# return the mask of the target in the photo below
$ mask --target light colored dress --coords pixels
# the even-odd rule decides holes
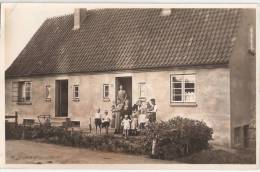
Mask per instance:
[[[132,119],[131,126],[132,131],[133,130],[137,129],[138,125],[138,118],[137,117],[133,117]]]
[[[111,120],[112,118],[111,123],[111,128],[115,128],[115,127],[116,113],[114,109],[112,109],[112,113]]]
[[[147,114],[140,114],[138,120],[139,125],[142,123],[146,123],[147,122],[146,115]]]
[[[120,110],[116,110],[118,111],[115,111],[115,117],[116,115],[115,120],[115,128],[117,131],[120,130],[121,125],[121,121],[120,116],[121,118],[121,114]]]
[[[123,104],[125,100],[127,95],[126,96],[126,91],[124,90],[119,90],[118,93],[117,99],[118,97],[117,101],[118,100],[117,104]]]
[[[129,130],[131,126],[131,120],[129,119],[123,119],[122,123],[120,124],[122,125],[124,130]]]

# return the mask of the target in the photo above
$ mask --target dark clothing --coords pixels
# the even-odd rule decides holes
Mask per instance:
[[[109,127],[109,122],[107,121],[102,123],[102,127],[107,128]]]
[[[156,122],[156,112],[150,112],[149,117],[149,122]]]
[[[99,126],[100,127],[102,123],[101,124],[101,119],[97,118],[95,120],[95,126]]]
[[[140,123],[139,127],[140,129],[144,129],[145,127],[145,123],[141,122],[143,123]]]
[[[136,104],[134,104],[132,108],[132,111],[138,111],[138,105]]]

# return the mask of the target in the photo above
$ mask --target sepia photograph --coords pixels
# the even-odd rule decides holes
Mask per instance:
[[[257,140],[256,123],[256,6],[242,7],[223,6],[218,7],[165,5],[161,6],[147,6],[84,4],[64,4],[11,3],[2,5],[2,13],[4,17],[5,57],[4,69],[5,101],[5,142],[5,164],[59,164],[171,164],[172,166],[180,164],[242,164],[256,165]]]

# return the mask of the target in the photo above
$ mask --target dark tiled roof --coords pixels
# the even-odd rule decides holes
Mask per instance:
[[[161,9],[100,9],[98,10],[88,10],[88,16],[79,30],[73,30],[73,15],[64,16],[47,19],[42,25],[6,72],[6,76],[24,76],[28,75],[83,72],[98,72],[123,70],[172,67],[177,66],[183,66],[217,64],[227,64],[232,50],[232,41],[235,35],[238,25],[240,13],[238,9],[172,9],[171,16],[160,16]]]

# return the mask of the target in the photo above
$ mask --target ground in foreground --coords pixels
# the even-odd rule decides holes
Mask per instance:
[[[150,159],[149,157],[141,155],[132,155],[120,153],[106,152],[81,148],[77,148],[59,145],[50,144],[37,142],[33,141],[19,140],[7,140],[6,143],[6,163],[9,164],[174,164],[178,163],[197,164],[255,164],[256,160],[255,151],[245,151],[232,150],[232,151],[214,147],[214,149],[208,150],[193,154],[189,156],[180,158],[175,161],[170,161],[154,159]]]
[[[124,154],[120,153],[106,152],[81,148],[77,148],[58,145],[21,140],[10,140],[6,142],[6,163],[9,164],[52,164],[50,163],[57,164],[158,164],[177,163],[174,161],[167,161],[163,160],[151,159],[149,157]]]

